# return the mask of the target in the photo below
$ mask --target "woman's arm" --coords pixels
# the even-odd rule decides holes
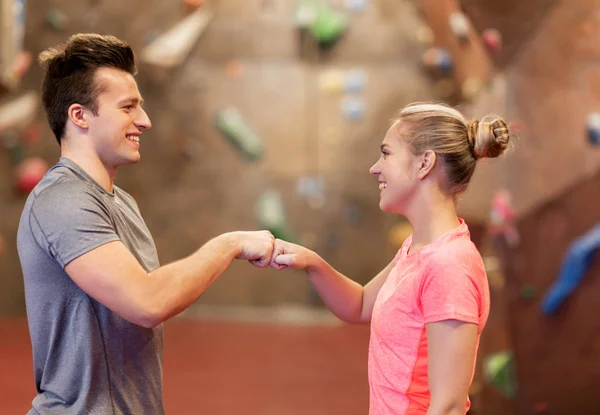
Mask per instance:
[[[464,415],[466,411],[466,404],[475,361],[478,330],[478,325],[455,320],[447,320],[426,324],[428,347],[428,377],[431,400],[427,415]]]
[[[379,291],[393,267],[393,261],[387,266],[364,287],[339,272],[314,252],[304,247],[276,239],[271,263],[272,267],[280,269],[287,267],[306,270],[309,280],[329,310],[339,318],[349,323],[366,323],[370,322],[374,303]]]

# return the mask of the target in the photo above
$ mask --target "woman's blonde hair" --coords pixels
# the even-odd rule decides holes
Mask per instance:
[[[510,138],[507,124],[501,118],[494,116],[487,116],[481,119],[468,122],[458,110],[444,104],[430,103],[415,103],[407,106],[400,111],[399,116],[393,121],[397,129],[400,125],[406,128],[406,134],[399,137],[408,143],[412,153],[416,155],[422,154],[428,150],[432,150],[443,163],[443,168],[446,173],[448,184],[448,193],[455,194],[465,191],[475,170],[477,160],[481,158],[494,158],[502,154],[507,148]]]

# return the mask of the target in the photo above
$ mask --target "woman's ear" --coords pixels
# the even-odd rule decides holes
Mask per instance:
[[[422,180],[428,176],[435,166],[437,159],[436,153],[431,150],[427,150],[422,154],[420,156],[418,172],[418,178]]]

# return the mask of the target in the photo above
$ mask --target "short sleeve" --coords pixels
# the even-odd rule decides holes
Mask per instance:
[[[482,307],[482,295],[477,283],[477,279],[468,257],[449,255],[445,257],[432,258],[423,279],[420,292],[420,302],[425,323],[431,323],[446,320],[457,320],[469,323],[479,324]]]
[[[38,244],[64,268],[70,262],[76,258],[102,245],[119,239],[107,208],[100,195],[96,193],[84,184],[72,183],[62,181],[55,184],[44,190],[38,195],[32,205],[29,219],[32,232]]]

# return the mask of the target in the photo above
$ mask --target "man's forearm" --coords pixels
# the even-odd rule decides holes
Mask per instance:
[[[192,255],[159,268],[149,274],[151,281],[148,285],[149,291],[145,294],[151,310],[149,326],[155,326],[183,311],[199,298],[228,267],[239,253],[240,245],[236,238],[233,234],[223,234],[209,241]]]

